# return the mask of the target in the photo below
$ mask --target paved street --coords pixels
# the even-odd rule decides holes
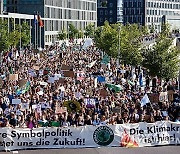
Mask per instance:
[[[62,149],[44,150],[36,150],[18,151],[10,152],[4,153],[6,152],[0,152],[0,154],[13,154],[11,153],[18,154],[30,154],[34,153],[43,154],[79,154],[122,154],[120,153],[125,154],[179,154],[180,148],[180,146],[163,146],[159,147],[152,147],[134,148],[98,148],[78,149]]]

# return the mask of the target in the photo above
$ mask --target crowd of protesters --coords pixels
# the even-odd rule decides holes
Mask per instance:
[[[162,86],[158,83],[158,80],[154,78],[153,80],[149,77],[145,69],[138,67],[127,66],[121,65],[117,66],[116,60],[112,59],[106,63],[101,63],[104,56],[102,52],[93,46],[83,49],[81,45],[70,44],[69,46],[53,46],[42,51],[26,49],[22,51],[14,49],[4,53],[1,56],[0,77],[0,127],[26,128],[49,127],[62,127],[92,125],[97,125],[133,123],[144,122],[152,123],[163,120],[168,121],[180,122],[179,99],[177,89],[178,84],[176,80],[169,80],[164,82]],[[174,97],[172,101],[154,102],[150,102],[144,105],[141,102],[142,98],[148,93],[158,93],[168,90],[172,90],[174,93]],[[122,88],[117,91],[107,86],[107,84],[117,85]],[[68,70],[67,72],[72,74],[66,76],[63,70],[63,66],[66,66]],[[18,79],[11,79],[9,76],[13,74],[18,74]],[[86,101],[91,98],[93,102],[89,107]],[[143,85],[139,84],[140,76],[143,76]],[[14,100],[20,100],[20,103],[13,104]],[[20,85],[20,81],[25,80],[24,85]],[[103,78],[103,80],[96,80],[99,76]],[[28,82],[30,87],[26,87]],[[77,73],[81,71],[81,75]],[[67,103],[69,100],[70,104]]]

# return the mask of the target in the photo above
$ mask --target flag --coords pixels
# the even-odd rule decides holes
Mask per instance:
[[[39,27],[43,27],[44,25],[40,15],[37,16],[38,18]]]
[[[101,62],[102,64],[106,64],[107,65],[110,61],[110,57],[106,55],[105,55],[102,60]]]
[[[16,95],[25,94],[30,88],[30,83],[31,82],[27,81],[24,87],[20,88],[16,90]]]
[[[97,82],[101,82],[99,83],[105,82],[105,77],[103,76],[98,76],[97,80],[99,81]]]
[[[106,88],[107,86],[108,88],[116,93],[122,91],[123,89],[120,85],[108,84],[106,84]]]
[[[131,138],[126,131],[127,130],[124,130],[121,141],[121,146],[124,147],[129,147],[127,148],[132,147],[138,147],[139,146],[137,142],[136,141],[131,139]]]
[[[34,16],[34,24],[36,27],[37,23],[37,19],[35,14]]]
[[[147,94],[145,94],[141,101],[141,107],[142,107],[148,103],[150,103],[150,102],[149,98]]]
[[[96,60],[87,65],[87,67],[91,68],[95,65],[96,61]]]

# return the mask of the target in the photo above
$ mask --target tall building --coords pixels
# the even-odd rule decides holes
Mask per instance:
[[[71,22],[76,28],[83,30],[87,25],[91,23],[95,25],[96,26],[97,25],[96,20],[97,22],[97,0],[7,0],[7,4],[6,6],[7,12],[13,13],[28,14],[32,15],[37,13],[40,14],[42,18],[44,23],[44,27],[42,28],[41,29],[41,33],[42,39],[41,37],[42,45],[40,46],[44,46],[43,42],[45,42],[45,45],[48,45],[57,41],[58,32],[62,30],[64,30],[68,31],[68,26]],[[34,36],[36,32],[32,32],[32,36]],[[40,35],[40,33],[37,34]]]
[[[3,0],[0,0],[0,14],[2,14],[3,10]]]
[[[150,28],[149,29],[153,28],[154,30],[158,32],[161,31],[162,18],[164,15],[179,16],[180,16],[180,0],[124,0],[123,5],[123,22],[124,24],[129,23],[138,23],[142,25],[146,25]]]
[[[124,0],[123,3],[123,22],[124,24],[128,23],[132,24],[133,23],[138,23],[142,25],[145,25],[145,0]]]
[[[117,22],[117,0],[98,0],[97,9],[97,16],[98,20],[97,21],[97,25],[100,26],[104,25],[104,22],[107,21],[111,24],[113,24]]]

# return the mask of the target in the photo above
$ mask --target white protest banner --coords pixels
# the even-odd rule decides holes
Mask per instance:
[[[77,74],[77,80],[79,80],[80,81],[85,79],[85,73],[82,71],[78,71]]]
[[[33,104],[35,105],[32,105],[32,109],[37,109],[37,104]]]
[[[21,99],[12,99],[12,104],[17,105],[21,103]]]
[[[96,61],[96,60],[87,65],[87,67],[91,68],[95,65]]]
[[[94,88],[97,88],[97,78],[94,78]]]
[[[62,128],[58,127],[50,128],[45,128],[47,127],[42,128],[26,129],[18,128],[14,129],[9,127],[7,128],[0,128],[0,151],[7,150],[34,149],[48,149],[55,148],[53,149],[64,148],[87,148],[92,147],[90,148],[105,147],[105,146],[112,147],[143,147],[147,146],[170,145],[175,145],[180,144],[180,123],[171,122],[165,121],[160,121],[155,123],[139,123],[129,124],[131,123],[116,125],[106,125],[92,126],[72,127]]]
[[[91,108],[95,107],[95,99],[93,98],[86,98],[85,97],[84,102],[87,108]]]
[[[37,92],[37,94],[41,96],[45,93],[43,91],[41,91]]]

